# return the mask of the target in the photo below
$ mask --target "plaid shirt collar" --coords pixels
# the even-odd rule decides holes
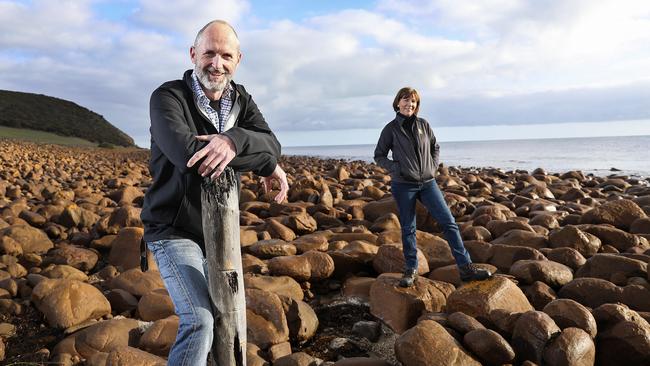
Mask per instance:
[[[192,71],[192,89],[195,100],[199,108],[215,127],[219,133],[224,132],[224,126],[232,108],[233,102],[234,89],[230,83],[228,84],[219,101],[219,112],[210,106],[210,99],[205,94],[203,90],[196,74]]]

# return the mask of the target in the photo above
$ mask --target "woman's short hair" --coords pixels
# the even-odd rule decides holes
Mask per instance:
[[[420,97],[418,93],[414,88],[408,87],[402,87],[397,93],[393,102],[393,107],[395,112],[398,112],[399,110],[398,104],[401,99],[409,97],[414,97],[417,103],[414,114],[416,115],[419,111],[420,103]]]

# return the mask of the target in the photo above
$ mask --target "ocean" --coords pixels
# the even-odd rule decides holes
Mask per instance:
[[[523,169],[530,171],[541,167],[550,173],[561,173],[572,170],[578,170],[600,176],[606,176],[611,174],[641,177],[650,177],[650,136],[631,136],[629,137],[605,137],[505,140],[453,142],[440,142],[440,161],[448,166],[470,167],[492,167],[507,170]],[[338,145],[331,146],[283,147],[283,155],[301,155],[372,162],[375,145]]]

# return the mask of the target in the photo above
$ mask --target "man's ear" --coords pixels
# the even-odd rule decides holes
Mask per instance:
[[[191,46],[189,50],[191,60],[193,64],[196,64],[196,50],[194,46]]]

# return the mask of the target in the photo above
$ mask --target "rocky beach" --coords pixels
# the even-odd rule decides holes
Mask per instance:
[[[419,275],[413,288],[397,286],[403,267],[400,227],[390,189],[390,178],[383,169],[367,162],[284,156],[281,162],[291,183],[287,203],[272,203],[273,192],[265,194],[259,179],[251,174],[241,174],[240,235],[246,288],[248,365],[309,366],[540,365],[650,365],[650,179],[615,175],[600,177],[576,171],[559,172],[441,167],[436,179],[455,218],[474,262],[497,273],[490,281],[462,283],[449,248],[434,220],[417,206]],[[0,365],[104,365],[143,366],[164,365],[179,322],[152,257],[147,272],[140,272],[139,244],[143,234],[140,214],[144,193],[151,183],[147,150],[80,148],[1,140],[0,145]]]

